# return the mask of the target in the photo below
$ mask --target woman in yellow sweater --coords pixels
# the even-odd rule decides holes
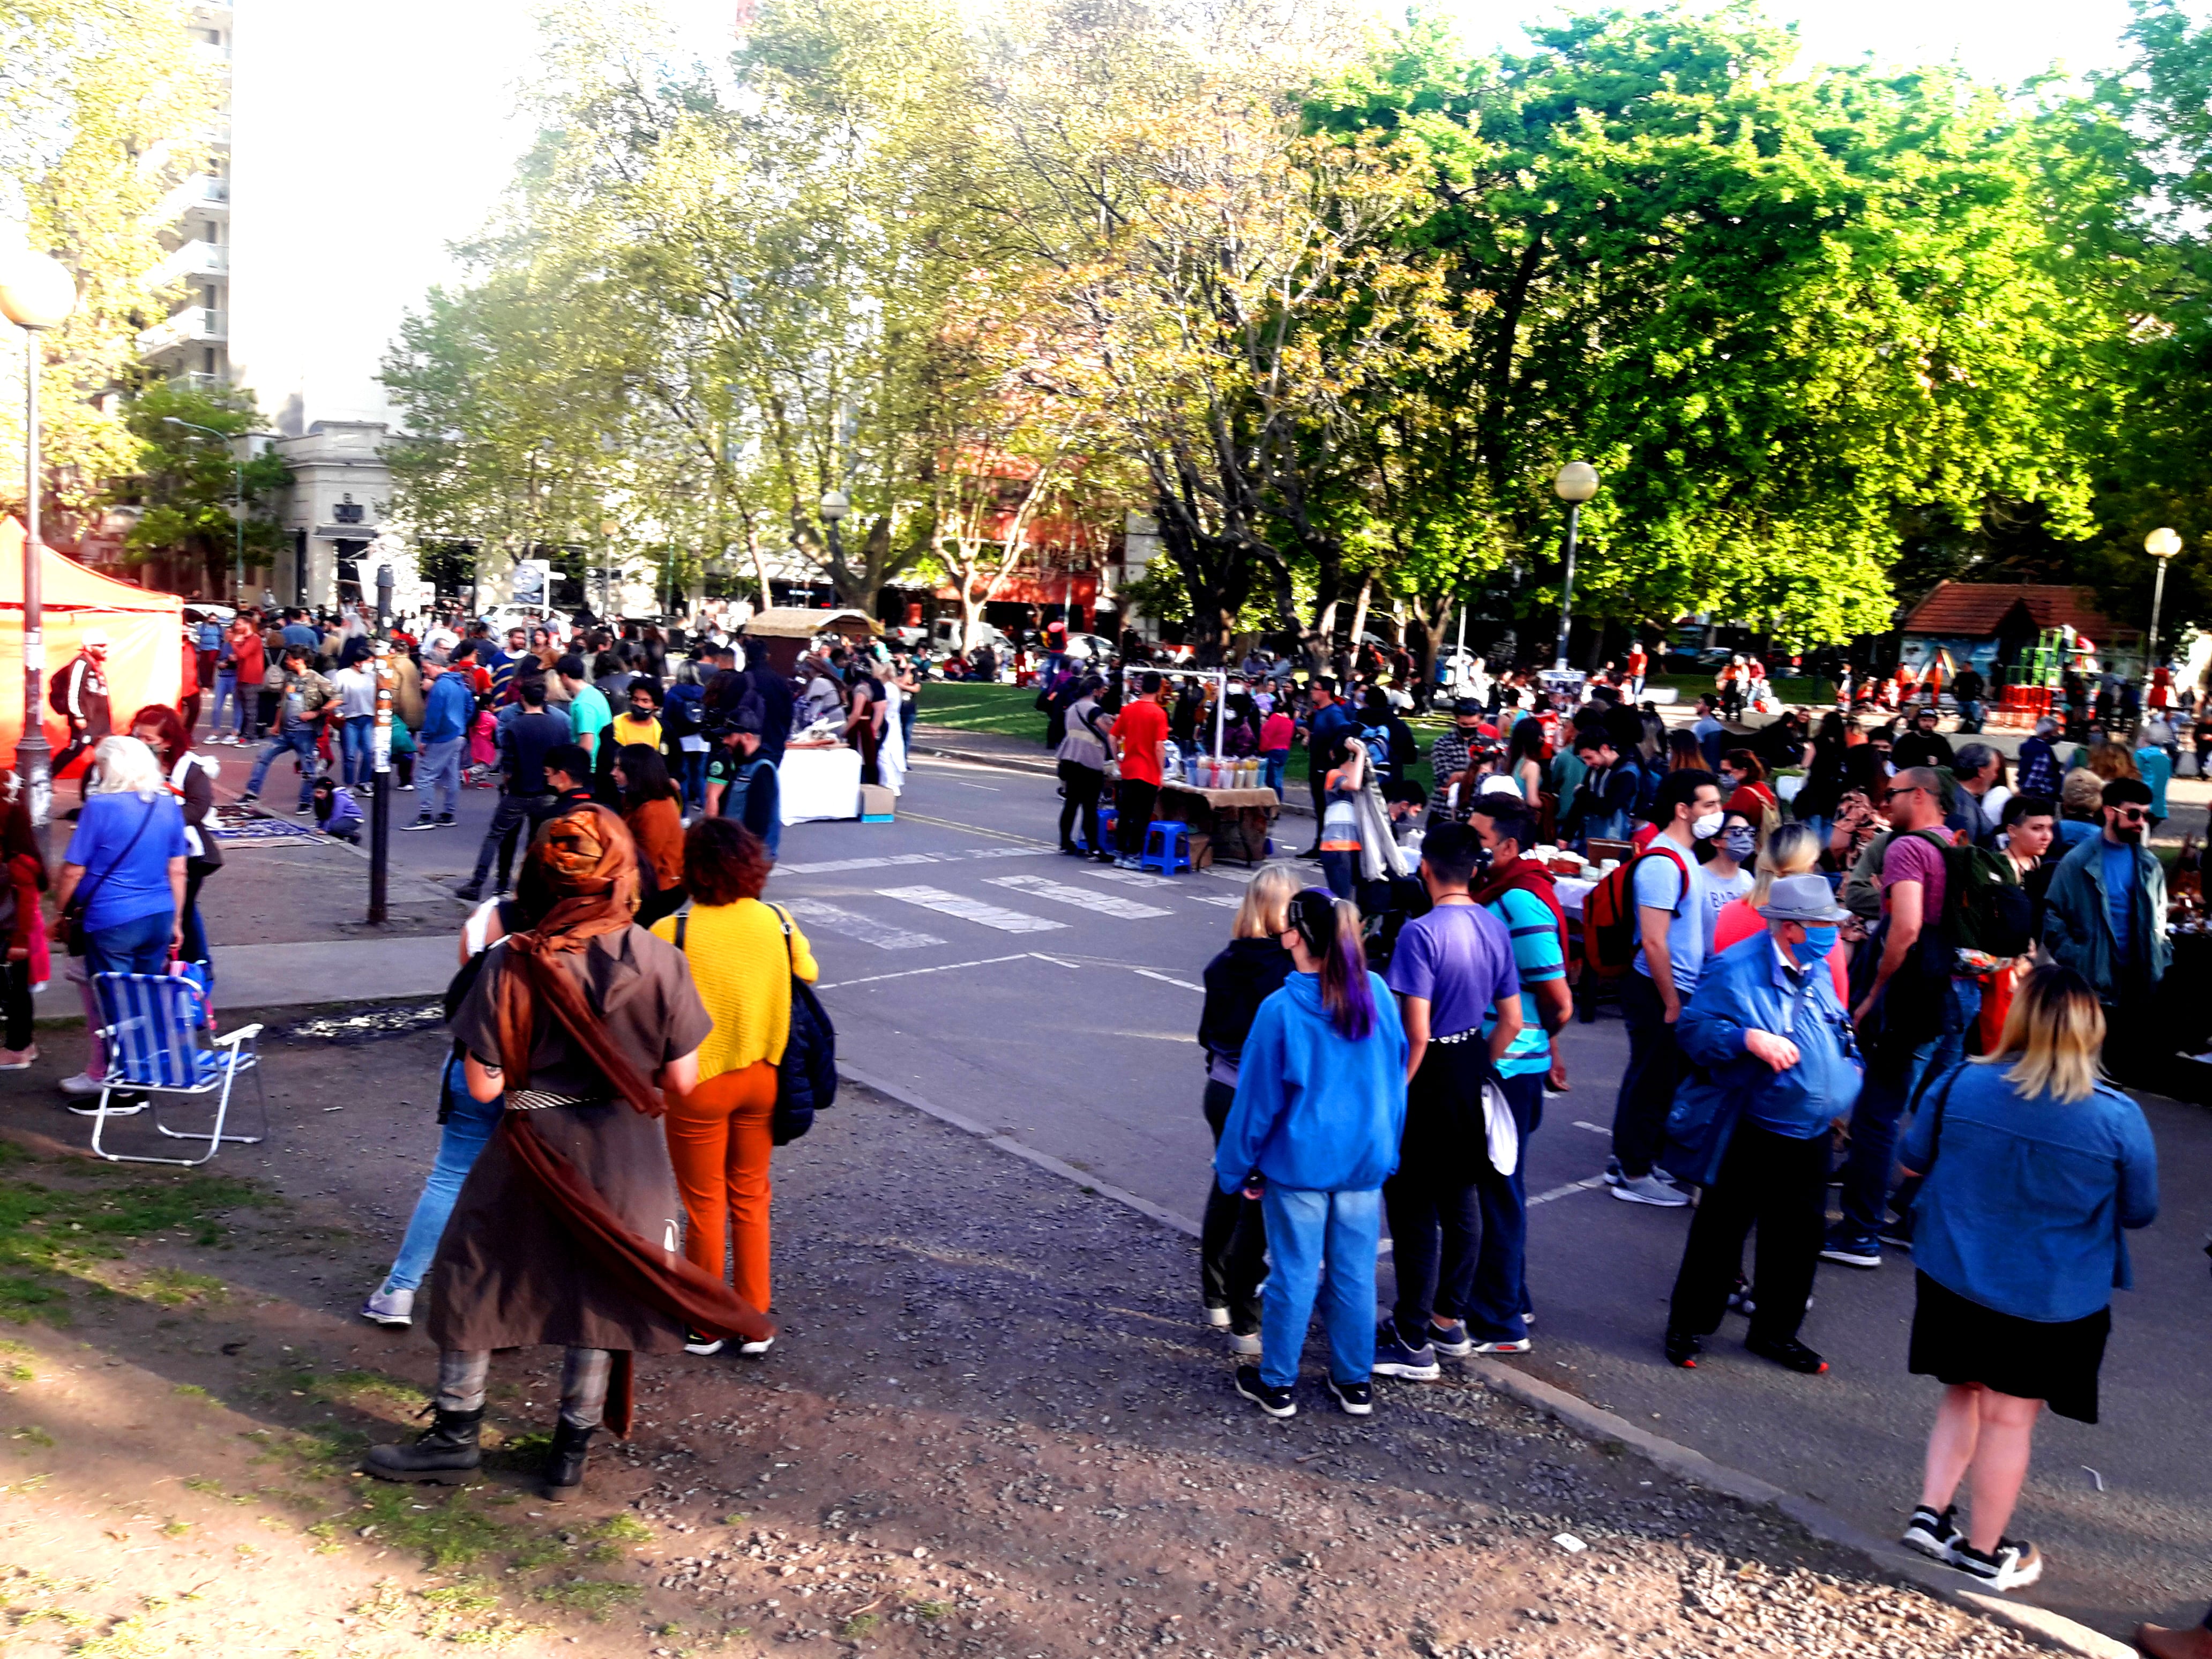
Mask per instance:
[[[792,975],[812,983],[818,971],[804,934],[759,897],[772,866],[761,840],[732,820],[707,817],[691,825],[684,840],[684,874],[694,906],[687,914],[654,922],[651,932],[682,948],[714,1028],[698,1052],[699,1086],[687,1096],[670,1097],[665,1125],[669,1149],[687,1218],[685,1251],[690,1261],[712,1275],[723,1272],[726,1240],[733,1241],[734,1288],[754,1308],[769,1308],[771,1121],[777,1092],[777,1070],[790,1034]],[[694,1334],[686,1351],[711,1355],[721,1342]],[[766,1352],[771,1340],[741,1346],[748,1355]]]

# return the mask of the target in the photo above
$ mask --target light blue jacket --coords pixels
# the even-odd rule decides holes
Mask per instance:
[[[1915,1266],[1954,1293],[2002,1313],[2045,1323],[2084,1318],[2109,1305],[2112,1289],[2131,1289],[2131,1271],[2123,1230],[2149,1225],[2157,1213],[2156,1152],[2140,1107],[2118,1090],[2100,1085],[2088,1098],[2073,1103],[2021,1095],[2006,1076],[2010,1061],[1967,1064],[1925,1086],[1916,1120],[1898,1155],[1905,1169],[1927,1175],[1915,1202]]]
[[[1770,932],[1764,928],[1720,953],[1708,966],[1675,1029],[1680,1049],[1697,1068],[1680,1085],[1668,1121],[1669,1139],[1701,1154],[1697,1169],[1667,1166],[1684,1177],[1708,1182],[1716,1176],[1735,1123],[1742,1117],[1788,1139],[1807,1139],[1826,1132],[1832,1119],[1849,1114],[1857,1100],[1864,1069],[1847,1012],[1837,999],[1831,971],[1825,961],[1812,965],[1801,987],[1793,987],[1778,957]],[[1756,1030],[1787,1037],[1799,1048],[1799,1063],[1778,1073],[1746,1051],[1746,1033]]]
[[[1262,1000],[1240,1056],[1237,1093],[1217,1150],[1215,1167],[1222,1191],[1233,1191],[1255,1169],[1269,1182],[1296,1190],[1357,1191],[1377,1188],[1395,1170],[1406,1115],[1407,1042],[1395,999],[1379,975],[1367,975],[1376,1018],[1368,1036],[1356,1042],[1337,1031],[1322,1002],[1317,974],[1293,972],[1282,988]]]

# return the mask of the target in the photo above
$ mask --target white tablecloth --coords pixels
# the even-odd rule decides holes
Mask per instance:
[[[1587,896],[1598,884],[1597,879],[1565,877],[1556,877],[1554,880],[1554,888],[1562,908],[1569,915],[1578,918],[1583,915]]]
[[[788,748],[778,769],[782,821],[785,825],[824,819],[853,819],[860,816],[861,757],[857,750],[842,745],[832,748]]]

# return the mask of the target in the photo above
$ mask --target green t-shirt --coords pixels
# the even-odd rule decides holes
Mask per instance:
[[[596,687],[587,684],[581,687],[573,695],[568,711],[572,734],[579,742],[603,730],[612,723],[612,714],[606,698]]]

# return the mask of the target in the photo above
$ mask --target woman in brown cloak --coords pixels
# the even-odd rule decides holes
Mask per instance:
[[[566,1346],[561,1407],[546,1480],[548,1497],[564,1499],[579,1487],[590,1440],[604,1416],[618,1436],[628,1434],[631,1355],[679,1352],[686,1326],[755,1340],[774,1333],[772,1322],[680,1255],[681,1209],[660,1122],[664,1097],[696,1086],[696,1051],[711,1028],[681,953],[632,923],[639,884],[633,841],[619,817],[602,806],[584,806],[546,823],[527,854],[555,902],[538,926],[497,942],[453,1022],[472,1097],[505,1102],[501,1125],[467,1177],[430,1269],[428,1333],[441,1349],[434,1425],[411,1444],[373,1447],[362,1467],[377,1478],[457,1484],[475,1469],[491,1351],[544,1344]]]

